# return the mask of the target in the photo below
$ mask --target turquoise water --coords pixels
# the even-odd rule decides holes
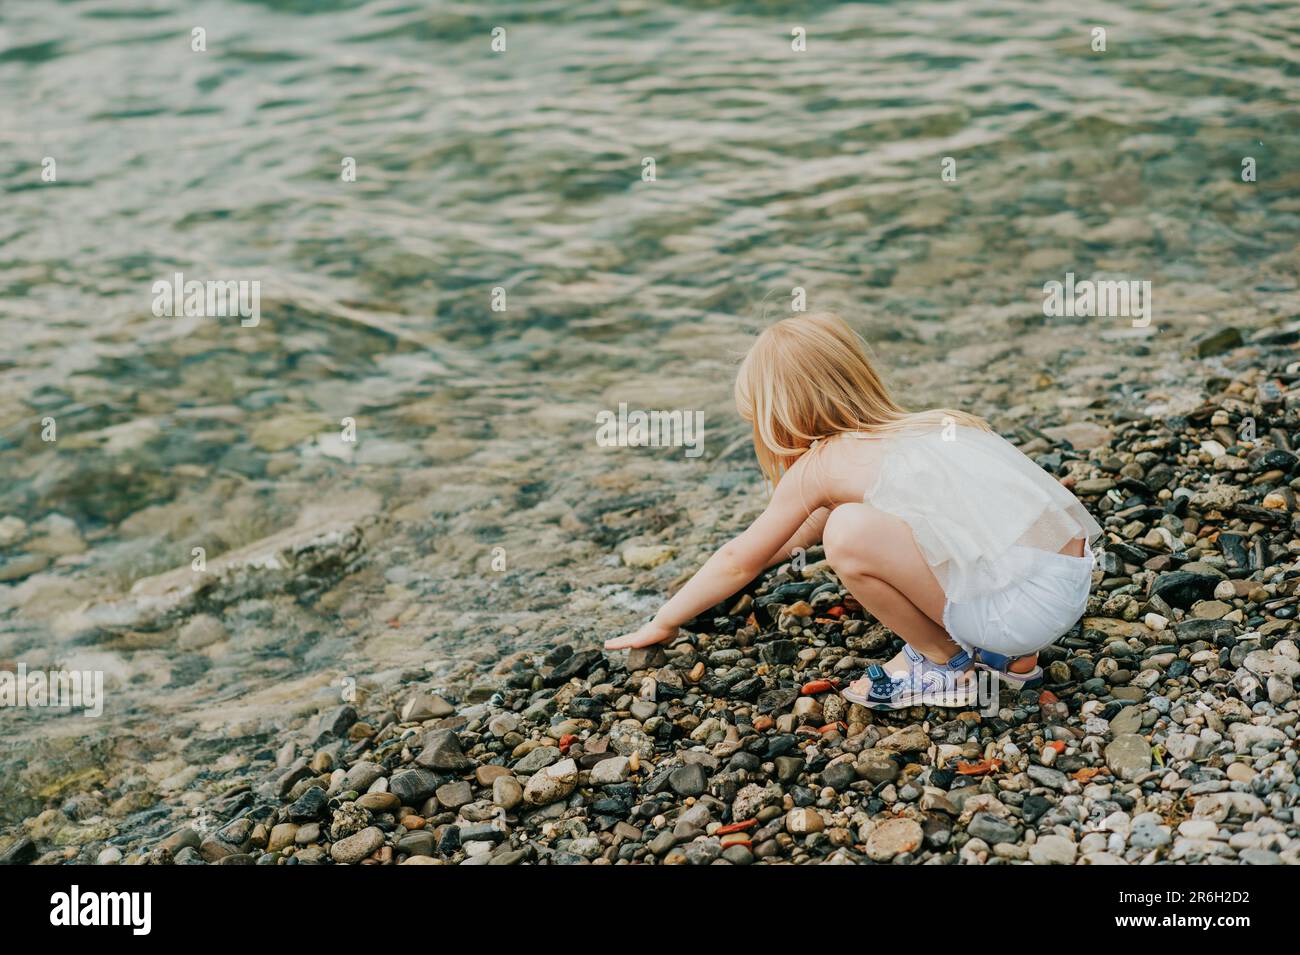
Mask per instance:
[[[866,333],[904,397],[1030,423],[1181,400],[1195,387],[1182,357],[1191,338],[1229,323],[1250,331],[1295,315],[1300,215],[1300,8],[1286,3],[902,3],[784,5],[699,3],[77,2],[6,0],[0,11],[0,332],[0,517],[13,517],[0,561],[0,661],[103,668],[111,694],[96,731],[255,733],[330,699],[339,681],[414,672],[449,681],[518,648],[606,635],[643,611],[665,584],[757,506],[756,479],[729,397],[733,362],[761,322],[788,312],[797,287],[813,308],[837,308]],[[358,566],[321,570],[316,587],[217,592],[162,613],[117,610],[137,582],[188,565],[197,546],[211,558],[324,519],[365,525],[369,536]],[[1151,281],[1156,312],[1147,330],[1123,320],[1044,319],[1041,287],[1071,272]],[[619,404],[705,413],[705,455],[596,446],[594,415]],[[260,282],[261,321],[154,315],[154,282],[186,279]],[[671,541],[682,562],[651,574],[620,566],[623,545]],[[37,712],[11,720],[14,734],[84,736],[73,720]],[[206,645],[179,632],[198,609],[220,617],[227,636]],[[356,444],[340,440],[343,418],[356,421]],[[1106,52],[1091,49],[1095,26],[1106,28]],[[505,28],[506,50],[492,51],[493,28]],[[941,178],[944,157],[955,159],[956,181]]]

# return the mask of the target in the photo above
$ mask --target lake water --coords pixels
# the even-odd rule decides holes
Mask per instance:
[[[515,650],[603,638],[652,609],[662,589],[761,507],[756,473],[729,395],[735,360],[762,322],[788,313],[800,288],[810,308],[839,310],[864,332],[907,402],[967,406],[1008,428],[1189,402],[1202,380],[1188,375],[1188,343],[1225,325],[1251,332],[1295,315],[1300,215],[1300,7],[1204,2],[1079,5],[1064,2],[804,4],[795,20],[785,4],[277,2],[5,2],[0,11],[0,333],[0,561],[0,663],[102,670],[107,690],[102,718],[37,709],[4,712],[2,822],[23,817],[101,766],[158,781],[205,759],[235,759],[341,693],[416,677],[436,687],[491,686],[490,665]],[[324,528],[364,535],[345,554],[182,594],[198,547],[209,562],[279,534],[299,548]],[[1071,274],[1152,282],[1153,321],[1141,329],[1124,317],[1045,319],[1042,286]],[[704,413],[704,453],[598,445],[595,415],[620,406]],[[157,315],[154,285],[183,281],[258,283],[259,317]],[[634,543],[673,546],[673,562],[650,571],[625,567],[618,555]]]

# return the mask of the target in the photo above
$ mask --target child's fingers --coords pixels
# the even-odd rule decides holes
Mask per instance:
[[[663,637],[653,634],[649,634],[643,629],[608,640],[603,644],[606,650],[617,650],[639,648],[661,641]]]

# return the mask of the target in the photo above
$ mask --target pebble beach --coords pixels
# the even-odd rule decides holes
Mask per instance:
[[[1300,373],[1294,324],[1265,334],[1187,413],[1018,430],[1009,436],[1083,500],[1106,530],[1087,613],[1076,628],[1041,655],[1047,678],[1043,687],[1000,692],[994,707],[964,712],[922,708],[884,715],[845,702],[836,689],[898,651],[899,640],[861,611],[814,548],[800,564],[774,567],[737,598],[696,619],[673,644],[612,655],[581,641],[507,654],[468,680],[429,681],[405,674],[368,687],[362,700],[330,706],[280,733],[250,739],[194,776],[163,782],[164,795],[102,783],[23,821],[3,849],[3,862],[258,865],[349,864],[762,864],[785,863],[1138,865],[1184,863],[1273,865],[1300,863],[1299,701],[1300,489]],[[672,557],[671,546],[639,544],[621,552],[624,567],[652,573]],[[221,626],[213,617],[194,616],[185,631]],[[356,544],[343,535],[329,545],[344,553]]]

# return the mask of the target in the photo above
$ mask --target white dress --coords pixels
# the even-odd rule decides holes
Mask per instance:
[[[1090,543],[1102,534],[1099,525],[1069,490],[999,435],[966,426],[855,435],[872,440],[879,452],[863,495],[864,502],[903,519],[910,526],[921,551],[950,601],[965,601],[1002,589],[1022,575],[1023,565],[1012,556],[1015,547],[1058,553],[1072,539],[1083,538]]]
[[[1099,525],[1070,491],[999,435],[966,426],[857,435],[873,447],[862,501],[905,520],[946,595],[944,622],[949,634],[966,649],[977,647],[1011,655],[1029,653],[1049,644],[1074,625],[1087,601],[1094,561],[1088,545],[1081,559],[1057,553],[1070,541],[1081,537],[1090,545],[1102,533]]]

